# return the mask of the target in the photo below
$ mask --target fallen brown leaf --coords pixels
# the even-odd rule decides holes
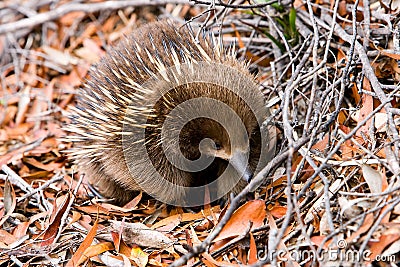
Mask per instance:
[[[256,245],[254,237],[252,233],[250,233],[250,244],[248,256],[248,260],[247,263],[250,264],[254,264],[258,261],[257,256],[257,245]]]
[[[84,254],[85,252],[92,243],[97,231],[98,225],[98,220],[96,220],[93,225],[93,226],[77,250],[72,257],[68,262],[65,267],[74,267],[84,262],[88,259]]]
[[[104,242],[102,243],[90,246],[87,248],[85,250],[82,255],[80,262],[78,262],[78,266],[81,263],[85,262],[86,260],[90,258],[101,254],[105,252],[106,251],[112,250],[114,249],[114,245],[110,242]]]
[[[51,217],[49,226],[47,228],[44,232],[43,238],[41,244],[42,247],[47,246],[52,244],[57,234],[61,229],[59,229],[60,223],[61,225],[61,220],[67,208],[71,198],[71,194],[69,193],[64,196],[62,196],[62,202],[60,206],[56,205],[54,205],[53,209],[53,213]]]
[[[246,234],[246,231],[257,228],[262,226],[266,215],[266,208],[265,204],[263,200],[253,200],[247,202],[236,210],[225,226],[223,228],[219,234],[214,240],[214,242],[220,241],[227,238],[231,238],[242,235]],[[249,227],[251,223],[251,228]]]
[[[114,231],[118,232],[122,230],[122,234],[123,240],[129,244],[136,244],[143,247],[161,248],[165,248],[172,245],[173,241],[162,233],[152,229],[141,223],[129,223],[112,220],[111,223],[111,227]]]
[[[15,192],[13,186],[9,180],[8,177],[5,182],[4,189],[4,199],[3,201],[4,205],[4,209],[5,215],[1,217],[0,224],[1,227],[4,223],[14,211],[16,207],[16,197]]]

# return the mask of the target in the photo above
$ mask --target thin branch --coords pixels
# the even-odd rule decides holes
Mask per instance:
[[[60,173],[58,173],[51,179],[47,181],[41,186],[30,192],[26,194],[20,198],[17,199],[17,202],[21,202],[39,192],[43,190],[49,186],[50,184],[55,183],[63,179],[64,177],[65,176]]]
[[[59,18],[68,13],[76,11],[81,11],[87,13],[92,13],[100,11],[120,9],[128,7],[149,6],[156,6],[168,4],[188,4],[188,0],[127,0],[123,1],[107,1],[99,3],[90,4],[72,3],[62,5],[58,7],[53,10],[35,15],[31,17],[19,20],[20,21],[6,23],[0,26],[0,35],[10,32],[14,32],[23,29],[30,29],[34,27],[49,21],[55,20]]]
[[[280,2],[277,0],[272,0],[267,3],[259,4],[249,4],[243,5],[230,4],[219,1],[214,4],[217,6],[221,6],[229,8],[240,9],[246,9],[261,8]],[[194,2],[195,4],[204,5],[209,5],[213,4],[214,0],[210,1],[194,0],[190,0],[190,2]]]

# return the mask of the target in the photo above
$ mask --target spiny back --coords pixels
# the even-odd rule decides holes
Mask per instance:
[[[191,186],[196,178],[193,173],[181,170],[169,163],[169,159],[164,150],[173,147],[174,140],[162,136],[163,125],[174,109],[186,101],[198,98],[210,98],[229,106],[238,116],[250,138],[250,155],[249,163],[254,172],[261,161],[261,138],[260,125],[268,114],[262,96],[255,83],[254,78],[247,70],[245,64],[238,62],[232,52],[225,53],[219,43],[212,38],[201,38],[197,41],[188,29],[165,21],[161,21],[143,26],[124,39],[91,69],[89,79],[79,93],[76,107],[72,108],[72,123],[66,127],[72,134],[67,138],[75,143],[72,153],[81,171],[86,172],[90,180],[98,186],[104,195],[114,197],[122,202],[130,200],[126,190],[133,191],[143,189],[147,192],[166,201],[175,198],[184,197],[185,193],[169,191],[160,180],[153,178],[159,175],[171,183],[183,186]],[[189,158],[192,150],[199,149],[197,139],[211,136],[226,135],[212,132],[224,130],[207,118],[191,124],[182,135],[185,146],[194,147],[179,147],[187,152],[185,156]],[[199,109],[206,113],[220,118],[221,123],[229,124],[233,131],[239,133],[239,123],[231,119],[229,112],[216,109],[213,105],[200,104],[189,111],[181,114],[174,119],[170,131],[177,129],[180,120]],[[228,166],[223,161],[220,168],[219,158],[210,169],[201,175],[208,175],[211,169],[220,172]],[[155,168],[151,170],[144,156],[145,152]],[[178,151],[173,151],[174,156]]]

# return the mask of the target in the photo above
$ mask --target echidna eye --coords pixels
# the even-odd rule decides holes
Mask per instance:
[[[222,147],[219,143],[215,143],[215,148],[216,150],[220,150]]]

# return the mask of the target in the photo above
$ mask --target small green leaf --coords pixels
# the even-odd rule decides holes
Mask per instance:
[[[274,44],[278,46],[279,49],[283,52],[285,52],[285,48],[283,44],[282,44],[275,38],[269,33],[267,32],[265,32],[265,34]]]
[[[281,13],[285,11],[285,10],[284,6],[278,3],[274,3],[270,5],[277,11]]]
[[[281,25],[283,29],[286,29],[287,27],[287,25],[284,19],[277,17],[275,17],[276,22]]]
[[[289,22],[291,33],[294,34],[297,32],[296,25],[296,12],[295,8],[291,8],[289,15]]]

